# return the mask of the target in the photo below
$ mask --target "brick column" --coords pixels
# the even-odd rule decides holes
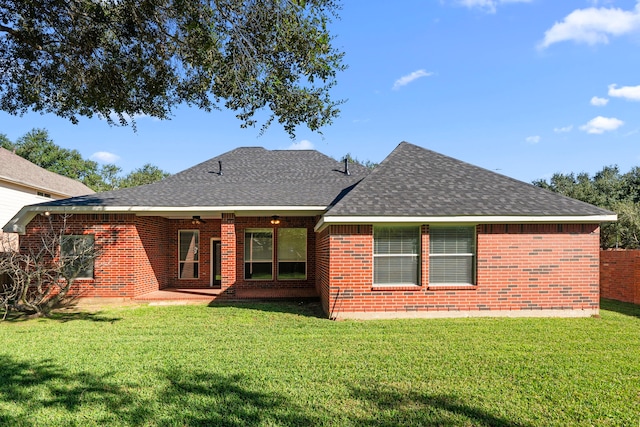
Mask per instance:
[[[232,294],[236,291],[233,289],[228,289],[236,283],[236,242],[235,215],[232,213],[222,213],[221,230],[221,287],[224,292]]]

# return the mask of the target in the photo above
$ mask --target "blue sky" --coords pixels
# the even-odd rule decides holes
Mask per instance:
[[[57,145],[81,151],[84,157],[112,161],[128,172],[148,162],[174,173],[239,146],[262,146],[268,149],[313,148],[338,159],[347,153],[362,160],[380,161],[404,140],[527,182],[551,176],[555,172],[596,172],[606,165],[618,165],[623,172],[640,164],[640,0],[421,0],[383,1],[345,0],[339,19],[333,23],[334,45],[346,52],[347,70],[339,75],[334,97],[346,100],[340,117],[320,135],[301,128],[293,140],[276,124],[260,137],[258,128],[240,129],[240,123],[229,111],[204,112],[187,108],[177,109],[172,120],[164,121],[140,117],[137,129],[114,127],[99,119],[81,119],[77,126],[55,116],[31,113],[19,118],[0,112],[0,132],[15,140],[33,128],[46,128]]]

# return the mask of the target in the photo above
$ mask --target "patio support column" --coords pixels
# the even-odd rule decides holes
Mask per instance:
[[[231,213],[222,213],[221,230],[221,287],[224,292],[228,294],[235,294],[235,290],[233,286],[236,282],[236,241],[235,218],[235,214]]]

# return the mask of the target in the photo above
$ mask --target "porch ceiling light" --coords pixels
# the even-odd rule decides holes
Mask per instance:
[[[199,225],[205,223],[205,221],[200,218],[202,217],[198,216],[193,216],[192,219],[191,223],[194,225]]]
[[[271,220],[271,224],[275,225],[280,224],[280,221],[279,216],[275,215],[273,215]]]

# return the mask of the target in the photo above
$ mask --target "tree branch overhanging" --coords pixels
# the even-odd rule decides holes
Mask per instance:
[[[342,53],[331,46],[332,37],[327,28],[339,7],[333,0],[320,0],[301,2],[282,0],[120,0],[116,2],[32,0],[6,0],[0,8],[0,65],[0,110],[19,115],[30,110],[56,114],[74,121],[83,116],[101,115],[113,123],[109,116],[115,112],[123,124],[129,124],[136,113],[167,119],[175,106],[184,103],[208,110],[223,107],[236,111],[243,126],[252,126],[263,111],[268,114],[267,124],[276,119],[291,135],[300,124],[316,130],[330,123],[339,112],[340,100],[334,101],[330,94],[338,72],[344,69]]]

